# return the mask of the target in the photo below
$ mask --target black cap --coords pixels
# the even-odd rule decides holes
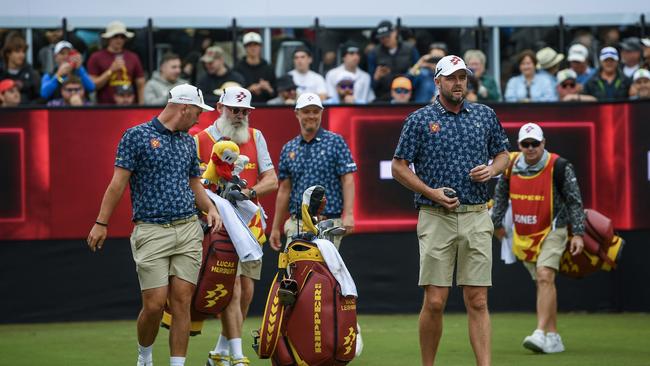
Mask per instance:
[[[621,46],[622,50],[629,51],[636,51],[640,52],[642,51],[641,42],[639,38],[635,37],[629,37],[625,39],[621,42]]]
[[[344,43],[343,43],[341,47],[342,54],[344,55],[348,53],[360,53],[360,49],[359,45],[352,41],[348,41]]]
[[[293,51],[293,55],[294,57],[296,53],[301,52],[305,52],[308,56],[312,57],[311,50],[305,46],[299,46]]]
[[[276,88],[278,92],[280,92],[290,90],[298,88],[295,84],[291,75],[285,75],[277,79],[276,84]]]
[[[382,38],[380,37],[388,36],[393,30],[393,26],[391,22],[387,20],[385,20],[380,22],[376,29],[376,38]]]
[[[122,84],[114,87],[114,93],[118,95],[133,94],[134,94],[134,89],[132,85],[133,84]]]
[[[429,50],[436,49],[440,49],[444,51],[446,55],[447,53],[448,55],[448,48],[446,43],[442,42],[434,42],[429,45]]]

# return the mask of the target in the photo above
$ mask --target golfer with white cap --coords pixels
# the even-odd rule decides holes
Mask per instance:
[[[492,258],[492,223],[486,207],[489,196],[487,182],[504,170],[508,162],[508,139],[493,110],[485,105],[466,102],[468,76],[471,72],[460,57],[449,54],[436,64],[435,82],[439,95],[433,103],[410,114],[405,121],[392,163],[393,178],[415,193],[415,204],[419,211],[417,230],[420,252],[419,284],[424,290],[424,300],[419,319],[419,331],[422,365],[433,365],[442,333],[442,320],[456,264],[456,283],[463,288],[463,296],[468,315],[470,341],[478,365],[490,365],[491,359],[490,319],[488,309],[487,290],[492,284],[491,274]],[[415,172],[409,167],[414,164]]]
[[[194,142],[187,131],[198,122],[198,118],[203,110],[213,111],[211,107],[205,105],[201,91],[192,85],[184,84],[171,89],[167,105],[159,115],[151,120],[131,128],[124,133],[118,146],[113,177],[104,195],[99,213],[87,239],[88,245],[93,252],[103,247],[111,215],[118,204],[128,183],[131,190],[131,200],[135,227],[131,236],[131,247],[140,285],[143,305],[137,320],[138,350],[137,366],[149,366],[153,364],[152,349],[159,327],[165,304],[169,299],[170,311],[174,319],[169,336],[171,366],[184,366],[190,327],[190,306],[201,264],[203,232],[197,218],[197,208],[207,213],[207,221],[214,231],[222,225],[219,213],[208,197],[200,181],[199,161],[196,156]]]
[[[260,244],[266,242],[264,218],[258,198],[275,191],[278,185],[277,177],[262,131],[249,127],[249,117],[255,108],[251,106],[251,92],[245,88],[235,86],[222,89],[217,107],[220,114],[213,124],[196,135],[195,140],[202,167],[206,167],[209,162],[214,143],[223,138],[229,139],[239,146],[240,154],[248,157],[249,161],[244,170],[240,173],[240,177],[248,182],[247,187],[241,191],[260,207],[257,214],[249,224],[249,228]],[[207,366],[235,366],[248,365],[249,359],[243,355],[241,331],[254,293],[254,281],[261,278],[262,260],[238,263],[235,285],[231,302],[221,315],[222,330],[215,347],[209,354]]]

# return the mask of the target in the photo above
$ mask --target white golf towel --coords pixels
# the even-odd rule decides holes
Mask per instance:
[[[328,267],[328,268],[341,287],[341,291],[344,296],[351,296],[358,297],[356,286],[342,258],[333,243],[325,239],[316,239],[315,242]]]
[[[211,191],[206,189],[208,195],[215,203],[219,211],[223,224],[227,231],[232,241],[241,262],[246,262],[260,259],[263,253],[261,247],[250,230],[247,225],[255,214],[258,208],[255,204],[248,200],[239,201],[236,208],[227,200],[223,198]]]
[[[502,222],[504,227],[506,231],[506,235],[502,238],[501,243],[501,258],[506,264],[510,264],[515,263],[517,259],[512,249],[513,232],[514,226],[513,219],[512,206],[509,200],[508,208]]]

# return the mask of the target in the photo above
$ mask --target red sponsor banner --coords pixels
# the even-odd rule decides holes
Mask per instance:
[[[0,240],[13,240],[85,238],[95,220],[103,194],[112,176],[116,147],[123,133],[127,128],[149,120],[158,113],[159,108],[125,109],[0,110]],[[650,103],[616,103],[612,104],[562,104],[496,105],[495,109],[514,147],[516,132],[521,125],[531,121],[539,123],[545,131],[548,149],[568,158],[575,166],[586,207],[594,208],[612,218],[617,228],[626,230],[650,228],[650,219],[644,211],[650,204],[650,178],[648,170],[650,151],[650,126],[644,119],[650,112]],[[390,162],[405,118],[416,106],[366,106],[362,107],[330,107],[325,110],[323,126],[344,136],[360,169],[356,174],[355,217],[358,232],[415,230],[416,216],[412,194],[390,177]],[[250,116],[251,126],[260,129],[266,138],[271,156],[276,166],[282,145],[299,133],[299,126],[292,108],[258,107]],[[128,237],[132,229],[130,199],[128,191],[111,218],[109,232],[110,237]],[[261,200],[269,216],[269,226],[272,219],[275,194]],[[204,128],[217,118],[218,112],[202,113],[199,127]]]

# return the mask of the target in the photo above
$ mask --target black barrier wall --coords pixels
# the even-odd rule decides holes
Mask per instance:
[[[103,251],[91,254],[82,240],[66,241],[0,242],[0,290],[3,299],[0,303],[1,323],[43,322],[118,319],[136,319],[140,305],[138,282],[128,239],[108,240]],[[418,270],[418,246],[415,233],[395,233],[391,234],[357,234],[344,239],[341,249],[342,256],[355,280],[359,291],[359,313],[414,313],[419,311],[422,298],[421,289],[417,286]],[[622,232],[627,243],[623,251],[619,270],[609,273],[601,272],[580,281],[558,276],[559,311],[613,311],[650,312],[650,288],[645,282],[650,276],[650,269],[646,259],[650,257],[649,231]],[[499,245],[494,245],[493,286],[489,294],[490,311],[522,311],[531,312],[535,310],[535,286],[528,273],[521,264],[505,265],[499,259]],[[263,309],[267,290],[275,270],[277,254],[265,245],[263,276],[257,284],[250,315],[260,315]],[[447,307],[449,311],[464,311],[461,291],[456,287],[451,293]]]

